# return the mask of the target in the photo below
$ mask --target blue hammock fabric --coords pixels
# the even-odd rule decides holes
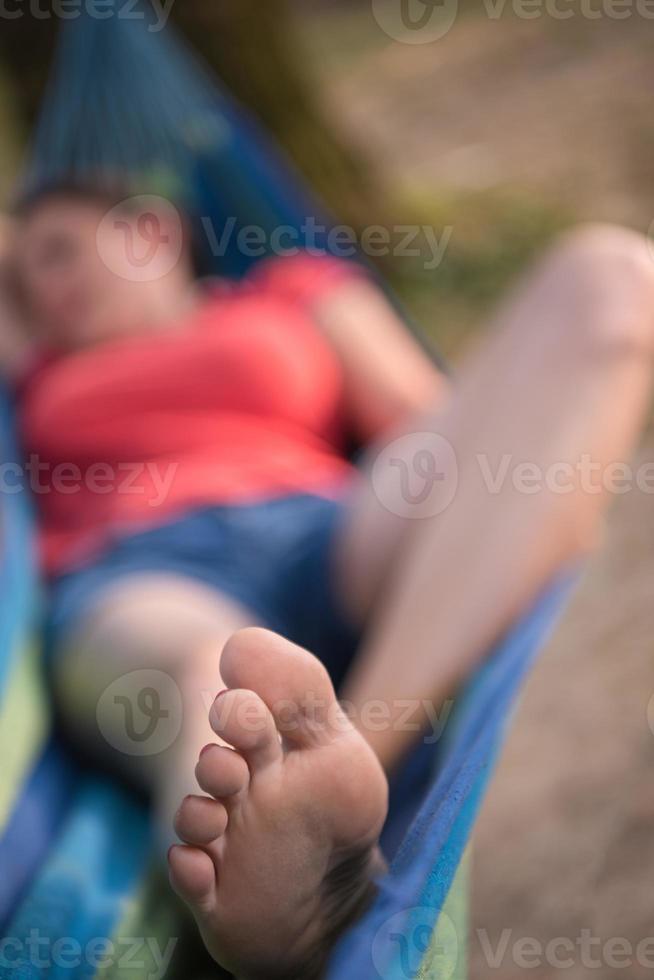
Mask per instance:
[[[382,977],[386,980],[399,980],[416,975],[425,951],[418,940],[422,931],[434,929],[454,879],[510,720],[511,710],[526,675],[562,611],[575,577],[566,575],[556,582],[512,629],[472,679],[459,700],[432,785],[394,859],[388,875],[381,881],[378,899],[364,920],[342,940],[332,960],[330,978]],[[465,936],[456,936],[457,943],[465,943]]]
[[[6,763],[0,793],[0,979],[114,976],[100,955],[87,952],[97,939],[120,944],[120,936],[158,936],[162,943],[181,934],[178,909],[152,868],[149,820],[145,807],[112,781],[81,770],[57,739],[33,653],[39,602],[30,506],[25,493],[0,493],[2,544],[0,567],[0,755]],[[83,15],[65,25],[53,83],[37,133],[25,184],[31,188],[64,178],[129,177],[135,191],[174,195],[200,224],[209,221],[215,229],[255,225],[269,234],[281,225],[296,229],[300,244],[306,225],[330,224],[286,160],[172,34],[149,32],[147,20],[117,17],[101,19]],[[521,684],[570,591],[570,579],[562,577],[508,634],[459,699],[439,746],[420,744],[391,789],[391,813],[384,837],[385,850],[394,859],[371,909],[335,948],[328,980],[404,980],[411,977],[452,978],[452,946],[465,945],[465,936],[448,934],[434,946],[434,930],[444,925],[444,908]],[[254,259],[240,250],[234,233],[225,248],[207,258],[215,273],[242,276]],[[0,406],[0,462],[18,458],[13,440],[10,404],[3,402]],[[176,957],[165,976],[193,977],[189,966]],[[58,940],[66,938],[82,955],[52,956]],[[51,957],[36,955],[29,939],[35,929]],[[128,971],[129,977],[160,976],[153,967]],[[450,952],[447,964],[437,964],[443,942]],[[143,898],[154,896],[151,910]]]
[[[97,942],[114,945],[122,918],[146,884],[152,860],[149,822],[146,808],[113,782],[80,771],[48,729],[15,788],[10,815],[0,827],[0,937],[0,980],[94,976],[97,972]],[[409,812],[418,811],[395,856],[388,875],[380,881],[378,898],[363,920],[343,938],[335,950],[328,980],[363,980],[367,977],[400,980],[416,976],[451,977],[451,956],[447,968],[420,973],[427,946],[425,941],[439,922],[507,726],[515,696],[569,594],[571,579],[563,576],[501,642],[460,697],[446,729],[435,769],[433,747],[421,745],[407,765],[412,793],[405,797],[400,783],[392,795],[391,836],[397,838]],[[30,514],[25,493],[0,496],[3,524],[8,532],[1,573],[12,583],[11,602],[0,607],[0,624],[6,644],[0,651],[0,718],[33,621],[36,596]],[[13,457],[9,414],[5,411],[0,418],[0,449],[4,462]],[[466,942],[449,924],[446,941],[455,947]],[[66,958],[53,952],[64,938],[71,944]],[[415,789],[428,790],[419,808]],[[12,747],[3,744],[3,756]]]
[[[63,822],[71,795],[76,784],[74,765],[53,738],[45,747],[15,804],[0,840],[0,867],[2,871],[0,882],[0,929],[8,921],[18,901],[43,864]]]

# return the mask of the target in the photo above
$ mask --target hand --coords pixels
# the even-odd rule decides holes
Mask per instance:
[[[13,283],[13,273],[11,267],[11,253],[14,235],[14,225],[11,219],[0,213],[0,310],[6,317],[10,311],[14,319],[17,314],[15,307],[15,289]]]
[[[11,219],[4,215],[0,214],[0,263],[4,262],[9,252],[14,230],[14,226]]]
[[[0,373],[6,377],[18,374],[26,362],[31,347],[23,318],[19,310],[10,259],[14,229],[12,221],[0,213]]]

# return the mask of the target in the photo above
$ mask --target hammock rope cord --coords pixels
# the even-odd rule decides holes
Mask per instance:
[[[206,271],[238,277],[245,273],[258,256],[246,254],[236,243],[239,230],[250,225],[262,230],[269,247],[273,232],[283,226],[293,229],[298,246],[304,243],[307,228],[325,228],[315,238],[318,249],[330,250],[328,235],[331,222],[283,153],[269,142],[253,118],[237,106],[224,88],[173,32],[152,30],[152,18],[142,6],[130,18],[117,14],[102,20],[83,12],[62,29],[51,82],[37,127],[22,189],[26,192],[67,179],[124,187],[133,194],[159,194],[173,199],[189,213],[197,234],[208,221],[215,231],[234,225],[224,254],[212,254],[206,233],[202,235]]]

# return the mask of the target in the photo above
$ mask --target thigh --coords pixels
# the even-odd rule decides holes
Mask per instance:
[[[606,500],[607,470],[628,460],[648,403],[652,346],[653,271],[644,238],[620,229],[596,227],[570,235],[545,258],[498,315],[471,357],[461,367],[453,396],[442,410],[415,420],[410,428],[370,452],[336,544],[341,591],[356,615],[365,619],[396,573],[402,553],[423,539],[432,564],[467,576],[475,573],[475,554],[482,540],[499,565],[513,564],[527,595],[560,563],[584,551],[597,537],[598,517]],[[483,568],[489,588],[492,570]]]
[[[136,573],[124,576],[101,590],[59,639],[51,657],[51,674],[65,727],[84,749],[118,763],[132,775],[134,761],[129,752],[113,752],[124,739],[126,716],[123,706],[129,701],[136,705],[145,691],[161,705],[178,700],[178,692],[193,691],[193,705],[180,705],[180,711],[200,718],[221,686],[219,664],[223,644],[234,631],[259,622],[251,612],[216,590],[184,576],[165,573]]]

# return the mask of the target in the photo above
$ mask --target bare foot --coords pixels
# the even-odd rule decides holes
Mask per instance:
[[[203,750],[195,772],[200,786],[210,797],[186,796],[176,817],[175,828],[183,842],[169,851],[171,884],[192,910],[207,948],[215,960],[241,980],[320,977],[332,944],[340,932],[361,913],[374,893],[373,875],[383,867],[376,845],[387,811],[387,782],[375,755],[341,710],[326,670],[312,654],[263,629],[246,629],[235,634],[225,646],[220,669],[229,689],[216,698],[210,712],[211,727],[227,745],[213,745]]]

